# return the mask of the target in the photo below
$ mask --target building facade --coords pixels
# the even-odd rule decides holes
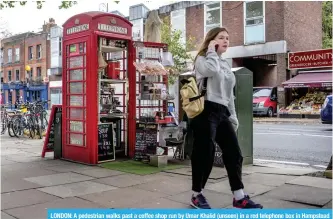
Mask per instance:
[[[212,28],[217,27],[226,27],[229,33],[230,39],[230,46],[227,52],[223,55],[232,67],[245,67],[249,69],[253,72],[253,86],[263,86],[280,87],[282,83],[290,78],[298,72],[287,70],[287,52],[322,49],[322,2],[317,2],[259,1],[250,1],[196,2],[192,2],[180,2],[158,8],[161,17],[168,17],[173,28],[182,31],[184,37],[187,41],[190,37],[195,38],[195,51],[190,52],[196,56],[196,51],[202,42],[206,33]],[[289,95],[281,87],[278,91],[278,97],[280,105],[285,105]]]
[[[48,23],[44,23],[42,31],[37,33],[29,32],[16,35],[6,38],[2,40],[1,49],[3,77],[2,91],[5,104],[14,105],[18,98],[22,97],[24,101],[33,102],[39,100],[49,100],[48,71],[50,64],[50,29],[54,24],[54,20],[50,19]]]

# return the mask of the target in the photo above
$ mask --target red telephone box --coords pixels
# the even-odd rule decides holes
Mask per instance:
[[[100,12],[89,12],[76,15],[67,20],[64,25],[63,48],[63,70],[62,79],[63,83],[62,142],[62,155],[63,159],[90,164],[95,164],[105,161],[114,160],[116,151],[123,151],[124,155],[134,155],[134,142],[127,141],[135,141],[135,132],[127,130],[135,130],[135,113],[136,107],[135,103],[136,95],[135,90],[136,82],[135,70],[133,63],[135,53],[132,40],[132,24],[122,17],[112,14]],[[131,86],[129,81],[134,81]],[[127,104],[134,101],[134,104]]]

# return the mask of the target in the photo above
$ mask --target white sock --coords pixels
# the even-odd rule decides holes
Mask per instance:
[[[196,196],[202,193],[203,192],[197,192],[193,191],[193,195]]]
[[[236,200],[240,200],[244,198],[245,196],[243,189],[240,189],[233,192],[234,197]]]

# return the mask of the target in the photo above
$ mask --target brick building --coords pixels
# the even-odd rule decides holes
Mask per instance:
[[[52,19],[50,22],[43,25],[43,30],[39,33],[29,32],[12,36],[2,40],[1,50],[2,54],[3,70],[3,83],[2,87],[4,100],[5,104],[14,104],[16,100],[20,97],[22,97],[24,101],[49,100],[48,83],[48,76],[47,71],[50,65],[50,46],[49,35],[50,27],[55,23]],[[32,69],[28,72],[25,70],[27,65]]]
[[[181,2],[165,6],[159,7],[159,13],[161,17],[169,17],[171,23],[174,28],[182,31],[184,40],[195,37],[197,50],[204,37],[206,32],[213,27],[223,26],[228,29],[230,37],[230,47],[224,56],[229,62],[232,67],[239,67],[243,66],[248,68],[253,72],[254,86],[279,86],[297,72],[287,71],[287,51],[294,51],[314,50],[322,48],[322,7],[321,2],[295,2],[277,1],[265,2],[261,1],[249,2],[233,2],[229,1],[217,2]],[[278,93],[279,101],[282,105],[286,104],[286,95],[283,89],[279,89]],[[196,51],[192,51],[192,55],[196,55]]]

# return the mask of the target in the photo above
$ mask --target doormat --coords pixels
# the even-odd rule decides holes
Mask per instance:
[[[131,160],[129,160],[125,161],[121,161],[109,162],[98,165],[104,168],[112,170],[116,170],[122,172],[130,173],[140,175],[145,175],[157,173],[167,170],[172,170],[186,167],[187,166],[183,165],[168,163],[168,165],[162,168],[155,167],[145,163],[137,161]]]

